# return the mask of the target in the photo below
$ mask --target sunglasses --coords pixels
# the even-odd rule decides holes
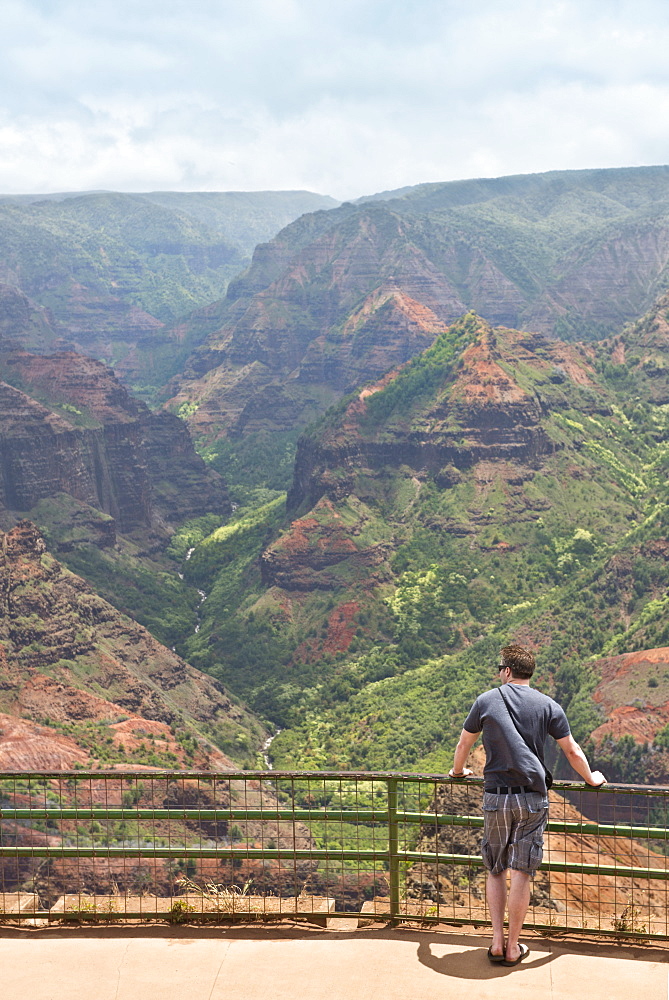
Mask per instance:
[[[497,673],[507,669],[508,669],[506,665],[496,665],[495,669]]]

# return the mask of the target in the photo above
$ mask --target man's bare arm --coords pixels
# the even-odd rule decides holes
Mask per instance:
[[[471,733],[463,729],[460,736],[454,755],[454,763],[449,775],[451,777],[460,777],[469,775],[473,773],[471,769],[468,769],[464,766],[468,756],[474,744],[479,737],[481,733]]]
[[[557,742],[565,754],[570,764],[579,775],[589,784],[596,787],[606,783],[606,779],[600,771],[591,771],[589,764],[585,755],[579,745],[571,734],[567,736],[557,740]]]

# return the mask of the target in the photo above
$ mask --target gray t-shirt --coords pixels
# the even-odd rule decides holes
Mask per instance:
[[[486,764],[484,770],[484,787],[507,786],[523,786],[546,795],[545,771],[537,759],[543,761],[545,740],[548,734],[557,740],[570,734],[570,728],[564,711],[554,700],[526,685],[509,683],[503,686],[504,694],[497,688],[482,694],[476,699],[464,724],[464,729],[470,733],[483,733],[483,741],[486,753]],[[514,722],[527,742],[527,746],[515,727]]]

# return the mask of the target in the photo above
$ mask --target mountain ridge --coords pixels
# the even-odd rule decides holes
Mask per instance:
[[[193,320],[205,337],[171,385],[171,406],[188,408],[191,428],[204,447],[219,438],[234,440],[262,429],[264,419],[270,431],[306,424],[341,395],[380,376],[383,352],[390,351],[386,370],[396,363],[391,353],[419,354],[425,342],[407,343],[390,319],[358,337],[355,316],[372,312],[378,299],[395,294],[433,312],[436,324],[448,324],[471,308],[494,325],[539,332],[556,339],[589,340],[611,335],[648,309],[669,282],[669,168],[660,167],[605,171],[561,172],[470,183],[470,195],[448,195],[452,185],[429,185],[397,199],[368,201],[302,217],[255,251],[251,269],[230,283],[226,297]],[[243,415],[245,411],[255,414],[250,424]],[[272,417],[285,410],[279,425]]]
[[[153,394],[176,370],[198,341],[185,341],[169,329],[184,315],[224,293],[229,280],[245,266],[256,243],[271,236],[303,211],[337,203],[331,199],[306,192],[224,193],[156,193],[144,195],[100,192],[45,199],[0,197],[0,280],[49,311],[49,322],[39,330],[23,329],[19,345],[32,350],[74,349],[115,365],[125,380]]]

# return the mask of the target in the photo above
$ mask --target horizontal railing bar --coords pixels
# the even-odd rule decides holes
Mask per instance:
[[[630,826],[615,824],[602,824],[570,821],[548,820],[547,831],[556,833],[587,834],[606,836],[621,836],[629,838],[646,839],[667,839],[669,835],[669,829],[665,827]],[[466,816],[438,815],[422,813],[398,813],[398,819],[411,823],[418,823],[422,825],[455,826],[483,828],[484,824],[484,817]]]
[[[258,770],[248,771],[176,770],[155,768],[140,771],[134,770],[111,770],[11,771],[0,771],[0,780],[14,780],[18,781],[52,779],[85,781],[96,780],[121,779],[135,782],[143,779],[223,781],[235,780],[250,781],[288,781],[292,780],[307,781],[356,781],[371,782],[376,780],[385,782],[391,779],[413,782],[417,781],[434,783],[459,784],[482,784],[483,778],[452,779],[445,775],[393,772],[300,771]],[[563,782],[569,786],[583,787],[582,782]]]
[[[152,847],[131,848],[117,847],[53,847],[49,846],[27,847],[0,847],[0,857],[37,858],[126,858],[195,859],[199,858],[277,860],[283,859],[341,861],[380,861],[388,863],[389,851],[371,849],[357,850],[317,848],[311,849],[285,849],[232,848]],[[644,868],[629,866],[585,864],[546,861],[541,865],[542,870],[598,875],[599,874],[630,878],[669,880],[669,869]],[[484,864],[480,855],[466,855],[412,851],[398,851],[399,860],[409,863],[438,864],[451,864],[480,867]]]
[[[388,861],[388,852],[381,849],[354,850],[318,848],[310,849],[292,849],[230,848],[226,847],[208,848],[176,847],[103,847],[99,846],[61,847],[40,845],[35,847],[15,846],[0,846],[0,857],[32,858],[96,858],[101,859],[126,858],[159,858],[170,859],[207,858],[277,860],[315,860]]]
[[[469,776],[465,779],[453,779],[445,775],[397,772],[283,771],[270,770],[260,771],[192,771],[155,769],[138,772],[132,770],[66,771],[0,771],[0,781],[67,780],[78,781],[127,780],[133,783],[143,780],[197,780],[206,782],[251,781],[275,782],[282,781],[342,782],[353,780],[369,783],[396,780],[401,782],[482,786],[483,778]],[[583,791],[600,794],[627,794],[657,796],[669,796],[669,786],[656,786],[615,783],[608,783],[598,789],[578,781],[554,780],[553,790],[570,791]]]
[[[665,869],[645,868],[625,866],[547,861],[541,863],[539,871],[553,871],[597,875],[601,874],[629,878],[657,879],[669,881],[669,868]],[[414,851],[402,851],[398,853],[402,861],[409,862],[419,862],[431,864],[453,864],[482,867],[483,861],[480,855],[465,855],[426,853]]]
[[[149,819],[162,820],[176,819],[225,820],[283,820],[351,822],[359,821],[388,823],[388,811],[360,810],[325,810],[253,809],[249,810],[224,808],[220,809],[175,808],[108,808],[104,807],[82,808],[48,808],[42,809],[19,808],[15,809],[0,808],[0,819],[13,820],[35,819],[42,820],[98,819],[123,820]]]
[[[63,820],[104,819],[116,821],[184,819],[218,821],[233,821],[256,820],[264,821],[347,822],[365,822],[388,823],[388,812],[372,810],[261,809],[249,810],[223,808],[183,809],[178,807],[158,808],[108,808],[104,807],[82,808],[48,808],[42,809],[19,808],[15,809],[0,809],[0,820]],[[669,839],[669,829],[665,827],[651,827],[550,820],[547,827],[548,832],[581,835],[617,836],[632,839]],[[397,812],[398,821],[411,824],[483,828],[483,817],[446,815],[423,813]]]
[[[582,823],[570,821],[549,821],[547,828],[549,832],[558,833],[564,833],[577,835],[582,834],[604,836],[614,836],[632,839],[642,839],[665,840],[669,838],[669,829],[665,827],[628,826],[615,824]]]

